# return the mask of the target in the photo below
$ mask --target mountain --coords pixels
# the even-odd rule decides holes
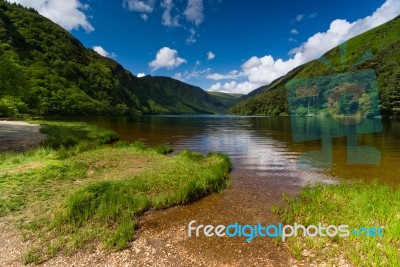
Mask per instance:
[[[276,80],[269,85],[256,90],[241,98],[241,101],[234,106],[230,108],[229,113],[247,115],[288,115],[287,89],[286,84],[292,80],[312,79],[317,80],[317,77],[326,77],[330,75],[337,75],[347,73],[358,73],[368,70],[373,70],[376,74],[379,93],[380,113],[385,116],[400,115],[400,16],[386,23],[351,39],[347,43],[347,51],[344,63],[342,65],[341,55],[341,47],[337,47],[329,51],[322,57],[331,62],[331,65],[322,63],[323,60],[315,60],[298,67],[290,72],[286,75]],[[336,65],[336,69],[331,67]]]
[[[217,92],[209,92],[207,93],[213,96],[213,97],[217,99],[222,103],[228,108],[232,106],[242,99],[240,98],[244,95],[240,94],[227,93]]]
[[[210,95],[199,87],[196,87],[168,77],[158,77],[146,76],[139,79],[140,84],[136,88],[138,97],[147,101],[148,106],[146,106],[146,102],[143,101],[146,108],[150,108],[150,112],[146,110],[145,113],[162,114],[170,113],[179,114],[203,114],[224,113],[228,107],[217,98]]]
[[[267,85],[263,86],[262,86],[256,89],[255,89],[249,93],[245,95],[243,95],[238,99],[237,103],[242,102],[248,99],[258,95],[267,90],[269,86]]]
[[[263,93],[267,91],[273,87],[273,85],[279,82],[286,82],[290,79],[289,78],[294,76],[294,74],[297,74],[300,68],[298,67],[291,71],[285,76],[278,78],[270,83],[269,85],[262,86],[256,89],[245,95],[242,95],[235,104],[237,104],[243,102],[247,100]]]
[[[112,59],[103,57],[92,50],[84,47],[80,42],[61,27],[40,15],[33,9],[28,9],[16,4],[11,4],[0,0],[0,117],[23,113],[50,116],[56,115],[67,116],[94,115],[164,114],[193,113],[223,113],[227,107],[216,98],[199,88],[165,77],[149,77],[137,78]]]

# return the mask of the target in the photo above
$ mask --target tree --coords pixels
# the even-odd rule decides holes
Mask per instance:
[[[23,90],[26,85],[27,87],[27,81],[24,72],[23,68],[16,63],[11,60],[3,54],[0,58],[0,96],[8,95],[19,96]]]

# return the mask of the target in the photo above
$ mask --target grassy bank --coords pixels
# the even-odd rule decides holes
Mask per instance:
[[[117,139],[115,133],[83,124],[47,123],[41,129],[49,135],[40,148],[20,154],[5,154],[0,156],[0,220],[17,224],[24,237],[31,245],[24,258],[24,263],[38,263],[59,253],[71,253],[77,249],[100,245],[106,249],[116,250],[126,248],[134,237],[137,219],[145,211],[151,209],[160,209],[175,205],[188,203],[210,192],[220,191],[228,183],[227,178],[230,168],[229,158],[221,154],[210,154],[206,156],[189,151],[184,151],[175,156],[166,156],[171,148],[162,146],[153,148],[146,147],[140,142],[131,143],[119,142],[110,145],[103,145]]]
[[[99,145],[109,144],[118,140],[118,135],[113,131],[98,127],[93,125],[89,125],[85,123],[69,122],[60,122],[38,121],[29,121],[32,123],[40,124],[41,126],[40,130],[42,133],[47,135],[47,137],[40,146],[45,147],[58,148],[62,147],[67,148],[74,146],[86,144],[92,146],[90,147],[95,147]]]
[[[327,262],[333,265],[337,265],[346,261],[358,266],[398,266],[400,259],[400,190],[376,183],[371,184],[353,183],[345,183],[337,185],[321,185],[316,187],[303,189],[298,197],[286,197],[287,205],[278,212],[285,223],[291,224],[296,223],[304,225],[317,225],[321,222],[324,226],[345,224],[349,225],[350,237],[312,237],[304,238],[303,236],[293,237],[288,240],[289,246],[296,257],[300,259],[304,258],[309,261],[318,263]],[[354,235],[350,232],[361,227],[383,227],[383,237],[366,236],[364,231],[360,236]]]

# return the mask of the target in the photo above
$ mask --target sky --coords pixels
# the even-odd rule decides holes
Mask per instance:
[[[37,9],[41,14],[69,31],[87,47],[106,57],[114,59],[139,78],[145,75],[168,76],[200,87],[204,90],[245,94],[257,88],[268,84],[296,67],[319,57],[324,53],[348,39],[388,21],[400,14],[400,0],[306,0],[302,1],[286,0],[274,1],[258,0],[85,0],[7,0]]]

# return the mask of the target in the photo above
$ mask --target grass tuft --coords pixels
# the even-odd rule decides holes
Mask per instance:
[[[25,263],[23,264],[39,264],[43,262],[42,254],[40,250],[36,248],[28,250],[24,256],[23,262]]]
[[[185,151],[175,157],[159,156],[147,147],[145,152],[141,151],[136,153],[153,155],[164,163],[160,169],[150,170],[140,175],[133,176],[123,180],[94,182],[76,191],[68,197],[61,210],[57,213],[53,224],[56,232],[62,232],[79,233],[79,235],[85,235],[81,228],[98,229],[98,232],[105,233],[95,237],[101,240],[105,248],[116,250],[125,248],[134,237],[134,233],[137,217],[150,208],[160,209],[179,204],[184,204],[194,200],[210,192],[217,192],[226,186],[227,175],[230,169],[230,163],[229,158],[220,154],[211,154],[206,157],[196,153]],[[109,151],[110,156],[117,151],[113,150]],[[133,150],[136,151],[136,145]]]
[[[344,224],[349,225],[350,232],[361,227],[380,227],[384,229],[384,237],[372,236],[355,236],[330,238],[330,237],[298,237],[289,239],[288,243],[294,252],[296,258],[300,258],[302,250],[308,250],[312,252],[306,254],[315,256],[308,258],[312,261],[325,262],[336,265],[339,258],[343,258],[351,262],[356,266],[397,266],[400,261],[400,214],[399,210],[400,204],[400,190],[375,182],[371,184],[357,183],[344,183],[336,185],[319,185],[315,187],[308,187],[302,190],[298,197],[285,197],[287,205],[277,210],[284,222],[291,224],[295,223],[306,225],[322,223],[328,225],[339,225]]]
[[[68,148],[75,146],[84,142],[89,142],[93,145],[98,145],[109,144],[118,140],[118,136],[115,132],[103,129],[99,127],[82,123],[51,122],[41,122],[41,127],[40,131],[48,136],[41,144],[46,147],[57,148],[63,147]]]

